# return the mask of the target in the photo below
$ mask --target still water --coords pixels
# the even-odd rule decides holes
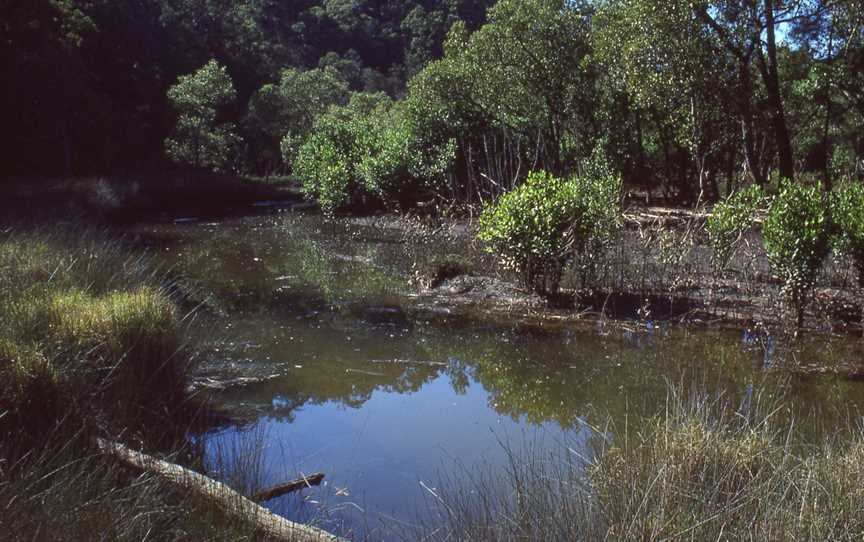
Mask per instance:
[[[805,433],[815,437],[860,416],[864,385],[836,376],[803,376],[787,367],[844,363],[861,358],[861,342],[842,338],[810,337],[790,344],[759,331],[694,329],[657,322],[594,322],[548,327],[484,320],[481,310],[469,318],[447,319],[412,310],[410,273],[420,256],[394,232],[361,224],[328,225],[315,217],[286,214],[211,221],[188,221],[141,226],[135,233],[202,304],[191,326],[191,341],[202,358],[198,378],[222,381],[243,378],[259,379],[215,394],[217,403],[238,414],[238,424],[215,432],[206,438],[210,467],[235,486],[250,482],[231,477],[238,464],[253,456],[255,465],[241,468],[255,485],[267,486],[319,471],[327,475],[322,486],[267,502],[267,506],[293,519],[318,521],[322,526],[356,538],[389,539],[437,506],[442,484],[469,483],[472,476],[491,475],[506,467],[509,450],[561,451],[577,463],[592,457],[594,444],[663,411],[670,384],[710,393],[742,409],[758,394],[768,401],[783,397],[782,415],[804,420]]]

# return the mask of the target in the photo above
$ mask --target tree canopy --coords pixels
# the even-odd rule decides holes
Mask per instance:
[[[542,169],[561,177],[579,173],[598,143],[629,187],[690,202],[714,200],[750,182],[760,185],[817,176],[827,191],[835,182],[864,175],[864,7],[860,0],[497,0],[239,0],[4,0],[0,34],[0,72],[4,77],[2,112],[9,143],[0,175],[76,175],[163,167],[169,159],[204,167],[253,174],[290,173],[304,144],[327,139],[328,121],[357,94],[387,94],[390,128],[373,132],[408,154],[391,183],[406,182],[444,199],[487,200],[522,183],[531,171]],[[192,86],[212,60],[220,67],[204,85]],[[378,113],[354,111],[353,119],[377,126]]]

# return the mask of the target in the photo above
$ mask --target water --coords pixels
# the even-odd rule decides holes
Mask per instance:
[[[296,520],[319,519],[327,527],[370,539],[395,538],[394,527],[415,522],[417,515],[437,506],[440,481],[498,472],[507,464],[507,451],[531,446],[543,453],[564,449],[576,463],[593,454],[592,444],[663,410],[670,383],[717,394],[738,408],[745,408],[756,398],[786,397],[780,416],[802,418],[805,435],[817,436],[860,416],[864,385],[836,376],[807,377],[783,367],[832,366],[861,358],[861,342],[838,338],[812,337],[791,345],[759,332],[744,330],[693,330],[661,322],[591,323],[551,326],[516,324],[479,316],[446,320],[416,309],[411,300],[411,271],[419,256],[392,231],[362,224],[330,226],[313,217],[287,216],[238,218],[220,223],[170,223],[139,227],[137,235],[205,304],[191,327],[192,341],[203,358],[199,376],[220,380],[244,377],[261,378],[261,382],[235,387],[215,397],[245,422],[213,433],[207,440],[211,465],[223,464],[223,476],[231,482],[231,466],[242,457],[260,457],[256,483],[267,486],[320,470],[326,474],[324,486],[273,500],[266,505]]]

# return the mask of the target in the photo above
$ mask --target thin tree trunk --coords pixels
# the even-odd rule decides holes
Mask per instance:
[[[822,137],[823,165],[824,184],[823,187],[826,192],[831,192],[833,183],[831,177],[830,167],[831,155],[832,155],[829,135],[830,129],[832,108],[831,97],[832,80],[833,74],[832,68],[833,60],[833,47],[834,27],[832,20],[829,32],[828,49],[828,57],[826,61],[828,72],[824,90],[826,103]]]
[[[772,125],[778,152],[780,177],[792,180],[794,177],[794,161],[789,133],[786,121],[780,89],[777,63],[775,27],[773,0],[764,0],[766,40],[767,50],[767,61],[761,53],[761,47],[759,56],[760,62],[760,68],[765,83],[767,95],[772,112]]]

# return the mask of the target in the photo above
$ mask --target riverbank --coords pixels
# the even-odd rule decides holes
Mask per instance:
[[[627,402],[654,402],[661,377],[693,366],[739,390],[762,373],[781,389],[784,374],[795,376],[795,390],[833,407],[856,404],[860,357],[846,342],[832,354],[824,344],[834,329],[854,334],[856,327],[811,311],[805,333],[783,357],[773,351],[782,340],[783,307],[765,261],[742,248],[732,270],[716,276],[695,225],[705,216],[681,211],[631,210],[619,244],[610,247],[607,263],[585,288],[578,273],[565,277],[565,294],[550,300],[526,292],[475,240],[470,212],[457,216],[389,215],[325,219],[301,203],[289,187],[279,200],[256,200],[257,189],[212,214],[187,207],[122,221],[123,205],[111,213],[88,211],[76,204],[67,215],[42,209],[60,228],[46,228],[42,218],[4,226],[4,320],[15,355],[5,357],[4,369],[17,371],[3,397],[21,397],[21,406],[3,404],[0,423],[47,422],[47,435],[58,426],[84,428],[81,448],[31,463],[6,459],[0,501],[21,505],[14,531],[28,532],[43,523],[56,533],[79,512],[62,504],[79,491],[91,505],[78,524],[83,534],[94,525],[132,540],[148,529],[178,538],[220,538],[195,518],[220,526],[219,513],[150,477],[114,464],[87,444],[93,436],[111,437],[194,467],[205,455],[185,438],[200,408],[187,401],[191,391],[225,405],[233,398],[255,415],[290,420],[305,407],[332,403],[358,409],[385,389],[418,393],[426,386],[449,379],[457,401],[469,382],[484,389],[476,402],[495,406],[489,414],[569,427],[581,420],[586,406],[599,403],[593,392],[631,399],[609,402],[608,417],[625,418]],[[823,448],[813,448],[813,457],[842,465],[856,454],[845,438]],[[820,292],[851,296],[840,262],[820,277]],[[695,341],[685,335],[702,327],[736,329],[732,336]],[[55,406],[76,419],[29,412],[26,401]],[[56,494],[45,508],[27,507],[18,495],[41,495]],[[58,382],[70,393],[47,401],[35,399]],[[186,313],[194,309],[199,320],[191,337],[185,333]],[[168,384],[153,379],[169,366],[179,370]],[[675,437],[680,426],[659,424],[656,435]],[[708,423],[703,444],[725,436]],[[832,371],[844,378],[817,380],[805,375]],[[660,506],[643,518],[647,523],[666,513]],[[638,472],[655,473],[657,465],[636,463]],[[744,494],[753,497],[763,490],[750,481]],[[75,361],[85,361],[85,372],[72,371]],[[180,371],[192,359],[198,364],[194,371]],[[695,499],[712,497],[696,486]],[[150,196],[140,210],[159,205]],[[242,539],[244,526],[228,529]],[[338,478],[342,466],[325,472]],[[618,523],[616,533],[633,533]],[[595,346],[586,335],[600,335]],[[48,450],[71,450],[66,444]]]
[[[8,182],[0,187],[4,222],[20,228],[22,224],[65,221],[70,224],[92,224],[120,235],[138,249],[160,251],[174,241],[136,230],[136,223],[205,224],[243,216],[280,217],[307,216],[290,226],[320,231],[317,236],[337,258],[371,258],[384,274],[364,279],[386,290],[381,281],[401,284],[390,287],[389,302],[379,306],[356,295],[348,304],[355,316],[372,320],[405,319],[423,322],[485,321],[505,326],[516,325],[554,330],[559,326],[602,323],[636,327],[662,322],[701,326],[764,330],[775,335],[802,333],[862,335],[862,297],[851,261],[845,255],[833,254],[820,273],[805,318],[804,330],[795,330],[779,279],[772,274],[758,228],[740,237],[722,270],[715,267],[705,224],[708,212],[644,205],[639,200],[626,203],[622,227],[589,267],[569,269],[562,278],[562,292],[544,299],[521,287],[517,276],[503,268],[476,238],[476,209],[420,209],[414,213],[324,218],[303,198],[297,183],[289,179],[238,179],[200,171],[184,170],[151,177],[62,181]],[[249,304],[281,302],[286,274],[259,274],[260,283],[244,294]],[[333,290],[322,273],[333,266],[329,255],[309,246],[306,273],[308,282],[318,282],[326,290]],[[218,299],[223,288],[216,277],[199,280],[193,276],[186,286],[205,303]],[[369,255],[351,254],[350,243],[367,241],[392,247]],[[304,304],[328,304],[326,291],[320,298],[299,300]],[[225,302],[236,306],[237,297],[228,289]],[[40,200],[40,206],[23,204]]]
[[[207,499],[144,465],[131,469],[114,449],[139,450],[200,469],[203,459],[199,434],[228,419],[187,389],[193,369],[191,353],[184,337],[186,316],[179,309],[180,291],[142,255],[131,252],[121,242],[100,231],[84,229],[71,232],[47,227],[0,233],[0,386],[0,527],[5,540],[91,540],[94,534],[113,540],[143,540],[156,534],[158,539],[239,540],[258,536],[252,518],[226,514],[224,504]]]

